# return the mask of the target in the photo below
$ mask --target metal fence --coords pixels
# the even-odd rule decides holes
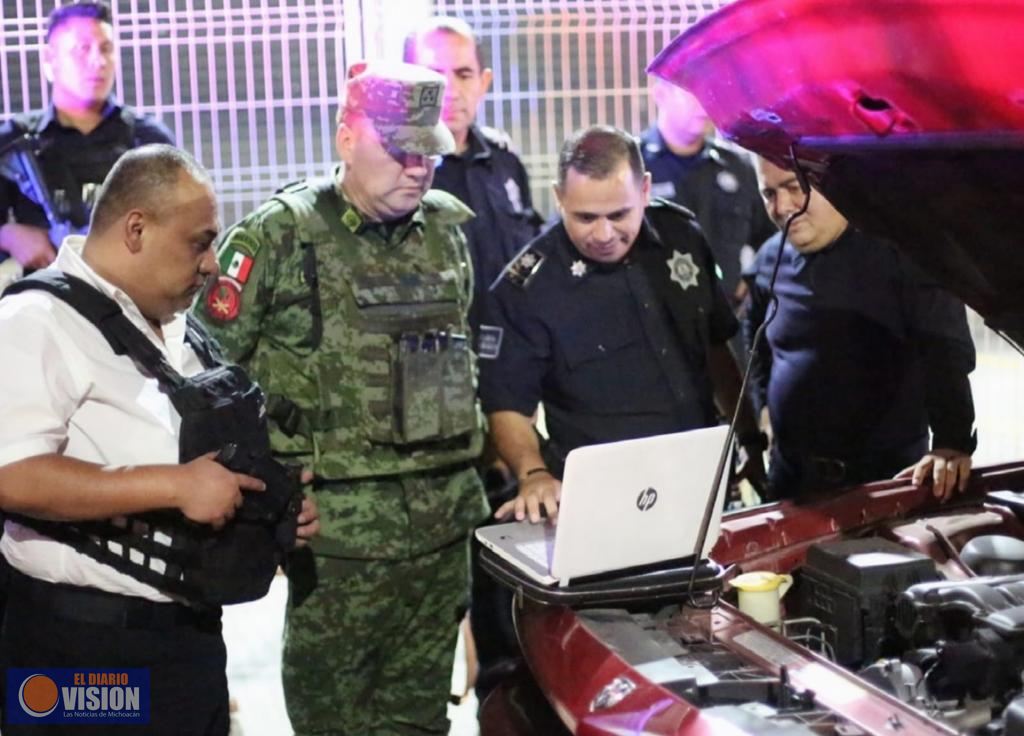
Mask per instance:
[[[610,123],[639,134],[652,120],[645,66],[670,40],[700,18],[726,4],[728,0],[673,2],[642,0],[524,0],[505,2],[498,0],[436,0],[436,13],[462,17],[476,30],[484,45],[485,61],[494,71],[492,90],[481,111],[481,119],[509,133],[530,173],[535,202],[548,212],[553,204],[550,188],[556,169],[556,153],[562,141],[575,129],[596,123]]]
[[[283,183],[323,171],[334,158],[333,135],[339,85],[348,61],[377,53],[390,45],[386,19],[399,6],[427,15],[429,8],[425,0],[367,3],[356,0],[118,0],[112,3],[121,66],[114,93],[123,101],[158,117],[173,130],[178,144],[195,154],[213,173],[226,223],[236,220]],[[3,0],[3,15],[0,21],[0,116],[48,105],[48,89],[40,67],[40,52],[47,13],[57,4],[54,0]]]
[[[193,0],[114,0],[116,38],[120,53],[120,72],[115,90],[120,99],[160,118],[172,129],[179,144],[194,153],[211,170],[221,200],[223,221],[232,223],[285,182],[325,171],[334,159],[333,134],[339,87],[347,62],[368,57],[399,58],[402,38],[417,21],[433,13],[463,17],[483,40],[485,63],[494,69],[493,89],[483,105],[481,120],[509,132],[530,173],[535,203],[549,214],[557,148],[570,131],[595,122],[611,123],[638,133],[652,121],[645,66],[674,35],[730,0],[435,0]],[[48,104],[48,90],[38,62],[46,16],[56,0],[3,0],[0,21],[0,117]],[[975,383],[982,442],[978,457],[996,459],[1024,454],[1024,434],[1016,428],[1024,405],[1008,387],[1024,365],[979,323],[971,321],[981,357]]]
[[[531,175],[536,202],[549,212],[555,154],[562,140],[574,129],[596,122],[609,122],[639,133],[650,121],[645,65],[667,42],[694,21],[724,4],[726,0],[671,2],[635,0],[457,0],[200,0],[116,0],[113,4],[121,68],[115,92],[125,102],[158,116],[173,130],[180,145],[194,153],[213,173],[227,222],[235,220],[282,183],[323,170],[334,157],[332,137],[339,87],[347,63],[362,57],[400,56],[401,40],[417,21],[434,13],[464,17],[477,31],[485,45],[485,63],[495,71],[493,90],[483,105],[481,120],[509,131]],[[45,21],[56,0],[4,0],[0,32],[0,116],[48,104],[48,91],[38,62]]]

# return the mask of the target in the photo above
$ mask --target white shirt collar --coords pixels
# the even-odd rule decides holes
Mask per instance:
[[[162,347],[166,347],[174,356],[179,356],[184,339],[186,328],[186,311],[179,312],[161,322],[162,340],[155,331],[129,295],[120,288],[102,277],[85,260],[82,254],[86,239],[83,235],[69,235],[64,240],[52,267],[83,280],[90,284],[115,301],[122,309],[136,327]],[[173,364],[178,364],[178,360],[173,360]]]

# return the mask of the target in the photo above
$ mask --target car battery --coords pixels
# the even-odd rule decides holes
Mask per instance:
[[[892,621],[896,597],[913,584],[939,579],[933,561],[927,556],[880,538],[864,538],[816,544],[808,549],[805,565],[801,568],[797,604],[802,615],[813,617],[835,628],[834,651],[838,662],[847,666],[868,663],[885,654],[893,635]]]

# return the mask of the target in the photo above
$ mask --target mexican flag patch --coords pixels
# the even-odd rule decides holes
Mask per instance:
[[[254,261],[253,257],[232,246],[229,246],[220,254],[219,263],[222,274],[235,280],[240,284],[245,284],[250,274]]]

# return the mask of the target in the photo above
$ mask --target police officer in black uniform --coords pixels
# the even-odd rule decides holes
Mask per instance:
[[[657,108],[657,122],[641,134],[641,148],[646,166],[652,177],[652,195],[674,201],[693,211],[721,270],[723,287],[733,306],[739,306],[745,294],[745,284],[741,278],[742,268],[750,263],[756,250],[775,230],[760,201],[755,173],[748,157],[732,146],[709,136],[710,122],[699,102],[688,92],[664,80],[656,79],[652,90]]]
[[[636,139],[610,126],[595,126],[574,134],[561,149],[556,193],[563,220],[529,244],[507,268],[494,288],[481,338],[481,394],[498,451],[520,481],[519,496],[497,512],[539,522],[541,505],[555,517],[562,464],[567,453],[578,446],[711,426],[718,421],[717,407],[730,415],[738,398],[740,377],[727,341],[737,332],[737,321],[721,290],[715,260],[688,211],[664,200],[650,200],[650,177],[645,172]],[[530,419],[542,401],[550,439],[543,456]],[[742,412],[740,443],[757,444],[759,436],[750,411]],[[752,451],[751,469],[760,464],[760,451]]]
[[[435,17],[412,32],[406,40],[404,56],[407,62],[422,64],[447,77],[442,118],[456,140],[456,151],[444,157],[435,172],[433,187],[451,193],[469,205],[476,216],[462,225],[473,261],[474,297],[468,320],[475,336],[479,336],[480,321],[488,289],[504,267],[540,231],[541,219],[533,209],[528,175],[505,133],[475,122],[478,107],[492,80],[492,70],[483,66],[478,40],[469,25],[457,18]],[[472,588],[470,622],[479,664],[476,692],[480,702],[514,665],[519,652],[511,617],[511,593],[479,568],[479,549],[474,545],[472,557]],[[493,453],[485,452],[481,468],[492,512],[515,493],[499,464],[493,464]]]
[[[43,65],[52,83],[50,107],[15,117],[0,126],[0,149],[27,134],[36,139],[31,145],[37,152],[37,159],[59,227],[53,227],[41,206],[23,192],[14,179],[12,160],[0,168],[0,201],[0,247],[0,260],[10,257],[27,269],[41,268],[52,261],[64,235],[86,229],[95,193],[114,163],[127,150],[149,143],[173,143],[171,134],[163,125],[119,103],[111,95],[116,73],[116,53],[109,5],[88,0],[56,8],[49,16],[43,53]],[[13,222],[7,223],[9,213],[13,214]]]
[[[405,43],[404,61],[424,65],[446,76],[447,81],[442,118],[456,140],[456,151],[443,157],[436,171],[432,187],[454,194],[474,211],[475,217],[463,225],[473,260],[475,283],[475,298],[470,314],[470,324],[476,331],[487,290],[507,263],[539,232],[542,221],[533,208],[528,175],[520,159],[511,149],[511,141],[503,131],[476,124],[477,109],[492,80],[492,70],[483,66],[478,41],[471,28],[458,18],[439,17],[432,19],[409,35]]]

